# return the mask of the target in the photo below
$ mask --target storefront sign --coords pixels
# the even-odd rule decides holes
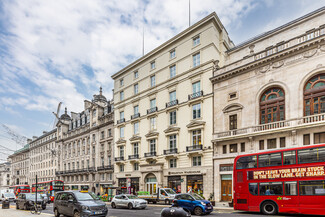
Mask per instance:
[[[249,171],[249,179],[255,179],[253,180],[264,179],[287,178],[302,177],[314,177],[325,176],[325,170],[324,166],[317,166],[315,167],[307,167],[297,168],[279,169],[273,170],[253,171]]]
[[[168,172],[168,175],[180,175],[195,174],[202,174],[202,172],[200,171],[179,171],[175,172]]]
[[[127,177],[131,176],[131,174],[125,174],[126,178]]]

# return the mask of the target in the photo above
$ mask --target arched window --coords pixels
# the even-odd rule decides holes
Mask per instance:
[[[279,121],[281,121],[285,119],[285,97],[283,89],[282,89],[278,87],[272,87],[264,92],[261,97],[260,102],[260,123],[262,124],[274,122]]]
[[[316,114],[325,113],[325,74],[320,74],[313,77],[305,84],[304,93],[304,115],[307,116]]]

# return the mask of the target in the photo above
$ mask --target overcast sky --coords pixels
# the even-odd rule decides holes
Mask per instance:
[[[43,130],[48,131],[53,129],[54,117],[51,111],[56,111],[59,102],[63,102],[61,109],[61,114],[66,106],[69,111],[81,112],[84,99],[91,99],[93,94],[97,93],[101,85],[106,98],[112,98],[113,83],[110,76],[138,58],[142,56],[142,32],[144,26],[145,42],[145,54],[188,27],[188,0],[49,0],[1,0],[0,5],[0,125],[5,124],[20,134],[29,137],[41,135]],[[242,42],[256,35],[279,26],[325,5],[325,0],[191,0],[191,24],[195,23],[215,10],[235,44]],[[3,127],[0,126],[0,145],[15,149],[22,147],[10,141]],[[0,147],[0,164],[5,158],[4,153],[11,153]]]

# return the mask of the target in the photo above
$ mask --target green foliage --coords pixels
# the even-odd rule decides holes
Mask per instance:
[[[137,195],[149,195],[151,194],[147,191],[139,191],[138,190]]]

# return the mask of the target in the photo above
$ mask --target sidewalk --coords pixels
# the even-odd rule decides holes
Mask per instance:
[[[0,217],[29,217],[42,216],[44,217],[53,216],[53,214],[43,213],[42,213],[39,215],[31,214],[31,212],[30,211],[22,210],[17,210],[16,211],[15,206],[10,206],[10,209],[2,209],[2,206],[0,206]]]

